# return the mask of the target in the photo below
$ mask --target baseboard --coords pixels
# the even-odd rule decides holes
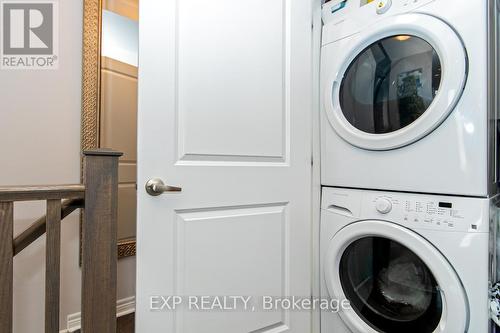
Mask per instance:
[[[117,317],[124,316],[135,312],[135,297],[133,296],[131,297],[125,298],[117,301]],[[76,331],[81,328],[81,314],[79,311],[78,313],[67,315],[67,329],[61,331],[58,333],[71,333]]]

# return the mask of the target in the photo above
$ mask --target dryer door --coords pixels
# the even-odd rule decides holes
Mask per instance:
[[[340,315],[344,322],[356,333],[373,333],[377,332],[394,333],[431,333],[466,332],[468,324],[468,306],[462,285],[454,270],[440,252],[426,240],[410,230],[393,223],[373,220],[353,223],[339,231],[331,240],[323,265],[326,283],[330,296],[334,299],[341,300],[346,299],[350,301],[351,309],[341,310]]]
[[[327,114],[332,126],[343,139],[355,146],[371,150],[386,150],[395,149],[413,143],[428,134],[441,124],[453,109],[461,96],[466,81],[467,69],[467,57],[463,44],[452,28],[439,19],[423,14],[405,14],[388,18],[352,37],[348,47],[340,47],[335,59],[322,59],[336,63],[327,82],[324,101]]]

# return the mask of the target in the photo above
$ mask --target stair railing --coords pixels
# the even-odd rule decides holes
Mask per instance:
[[[0,187],[0,333],[13,333],[13,258],[45,233],[46,237],[45,318],[45,333],[59,333],[60,282],[61,220],[78,208],[84,208],[82,228],[82,276],[81,333],[103,332],[108,333],[116,333],[117,232],[118,157],[123,154],[110,150],[99,149],[83,152],[84,160],[83,164],[84,184],[70,185],[9,187]],[[13,238],[14,202],[46,200],[46,216],[39,219],[17,237]]]

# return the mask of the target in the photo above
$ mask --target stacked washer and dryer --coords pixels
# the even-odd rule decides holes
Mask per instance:
[[[498,216],[497,133],[497,5],[496,0],[333,0],[323,5],[323,26],[321,72],[322,113],[321,118],[322,171],[321,256],[321,293],[323,297],[350,300],[350,307],[337,312],[321,312],[321,333],[485,333],[493,330],[489,315],[488,287],[496,278],[495,241]]]

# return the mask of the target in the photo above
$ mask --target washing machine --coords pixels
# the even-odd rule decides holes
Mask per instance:
[[[497,32],[494,28],[497,14],[496,1],[492,0],[332,0],[323,6],[323,29],[321,63],[321,88],[322,108],[321,117],[322,185],[347,187],[486,197],[497,192],[496,152],[497,144],[496,86]]]
[[[349,306],[321,310],[321,333],[484,333],[491,332],[488,305],[488,295],[489,281],[495,277],[494,251],[490,251],[490,225],[496,225],[498,218],[497,199],[472,198],[333,188],[324,188],[322,199],[321,228],[321,292],[322,300],[341,302],[347,300]]]

